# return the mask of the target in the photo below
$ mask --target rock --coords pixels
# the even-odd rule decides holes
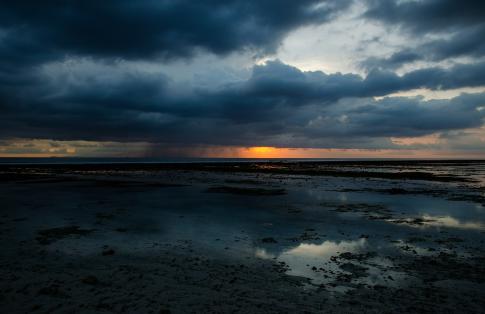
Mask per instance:
[[[81,279],[81,282],[85,284],[94,285],[98,284],[99,282],[99,280],[94,276],[90,275]]]
[[[367,268],[362,266],[351,263],[346,263],[339,266],[342,270],[352,273],[353,276],[358,277],[362,277],[366,276],[367,272]]]
[[[89,234],[95,230],[89,229],[82,229],[78,226],[68,226],[66,227],[54,228],[42,230],[38,231],[37,241],[41,244],[46,245],[50,244],[56,241],[73,235],[78,236],[84,236]]]
[[[38,304],[36,304],[31,307],[31,311],[36,311],[40,309],[41,309],[42,306]]]
[[[50,286],[41,288],[38,292],[38,295],[44,295],[54,297],[59,297],[64,298],[68,296],[62,291],[58,285],[52,285]]]
[[[267,238],[263,238],[261,241],[264,243],[277,243],[277,242],[274,238],[270,237],[265,237]]]
[[[114,215],[110,213],[97,213],[96,216],[96,218],[101,219],[113,219],[114,217]]]
[[[107,249],[103,251],[102,254],[103,256],[107,256],[114,255],[115,251],[112,249]]]

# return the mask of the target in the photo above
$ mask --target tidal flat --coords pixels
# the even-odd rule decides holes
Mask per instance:
[[[74,164],[0,164],[0,313],[459,313],[484,313],[485,306],[485,161],[252,161],[251,162]]]

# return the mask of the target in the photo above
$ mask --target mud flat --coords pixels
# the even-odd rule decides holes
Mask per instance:
[[[0,279],[0,313],[359,313],[483,313],[485,306],[485,252],[484,163],[478,161],[434,162],[277,162],[172,164],[0,165]]]

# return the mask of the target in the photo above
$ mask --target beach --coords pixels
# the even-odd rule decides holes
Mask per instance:
[[[147,163],[90,163],[0,164],[0,279],[0,312],[5,313],[397,313],[483,313],[485,303],[485,161],[293,161],[282,161]]]

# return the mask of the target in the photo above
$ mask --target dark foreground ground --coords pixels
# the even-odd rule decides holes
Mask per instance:
[[[298,162],[166,164],[0,165],[0,313],[363,313],[484,313],[485,307],[485,162]]]

